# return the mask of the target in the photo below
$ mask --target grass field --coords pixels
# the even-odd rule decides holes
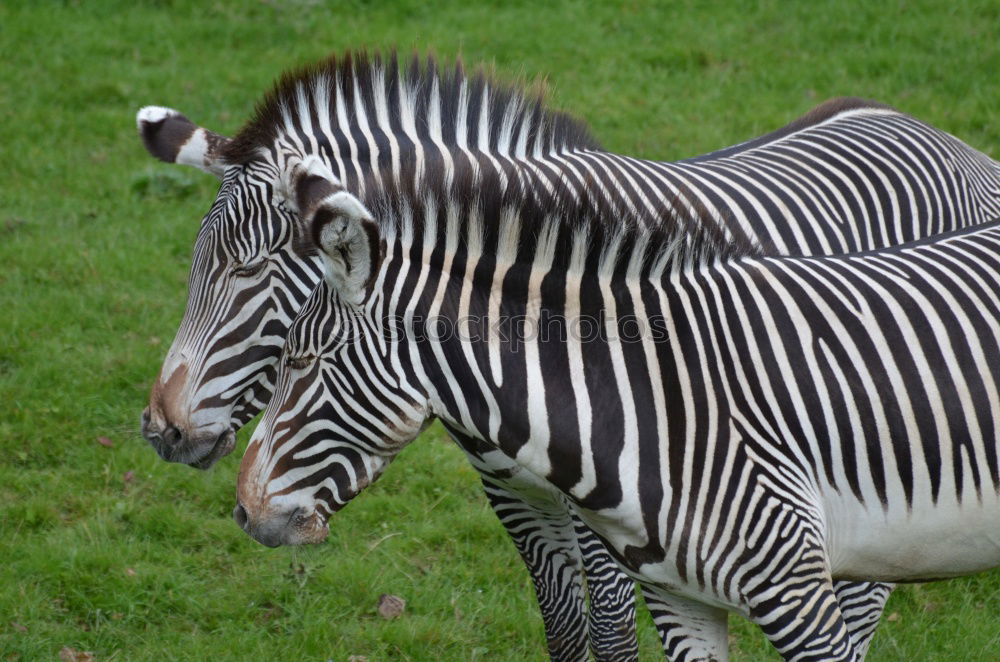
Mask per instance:
[[[329,543],[310,548],[268,550],[251,541],[230,519],[238,452],[207,473],[161,462],[137,434],[139,413],[183,310],[188,259],[200,218],[215,195],[215,181],[197,172],[152,162],[135,136],[134,112],[148,103],[177,106],[196,122],[231,135],[274,77],[284,69],[344,48],[397,46],[492,63],[505,75],[548,74],[555,104],[587,119],[608,149],[652,158],[673,159],[706,152],[776,128],[830,96],[845,94],[879,98],[951,132],[995,157],[1000,156],[1000,4],[995,0],[952,2],[672,3],[634,2],[363,2],[270,1],[8,2],[0,4],[0,423],[0,660],[57,660],[63,648],[93,652],[96,660],[349,660],[542,660],[543,632],[526,572],[484,500],[473,472],[437,428],[403,454],[380,482],[335,519]],[[1000,660],[1000,573],[901,589],[892,598],[869,658],[873,660]],[[733,618],[733,659],[769,660],[777,657],[754,627]],[[399,594],[408,601],[403,617],[385,622],[374,609],[381,593]],[[659,658],[655,634],[644,616],[640,633],[644,659]]]

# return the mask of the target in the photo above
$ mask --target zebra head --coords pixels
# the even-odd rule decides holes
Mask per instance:
[[[298,179],[297,189],[311,188],[301,205],[324,264],[325,276],[303,306],[289,330],[272,399],[244,457],[240,471],[235,519],[256,540],[270,546],[319,542],[328,535],[327,519],[378,477],[397,453],[419,435],[430,415],[429,396],[418,386],[407,355],[402,326],[389,323],[391,307],[386,294],[394,289],[394,278],[405,278],[406,268],[384,261],[386,243],[371,215],[360,201],[330,181],[307,176]]]
[[[194,247],[186,312],[152,389],[149,405],[142,415],[142,433],[164,459],[206,469],[235,447],[235,431],[261,410],[270,393],[285,333],[295,313],[320,277],[319,262],[296,223],[295,202],[287,196],[280,175],[285,164],[276,164],[274,159],[260,159],[243,165],[228,165],[222,155],[229,140],[196,126],[176,111],[148,106],[138,113],[139,130],[148,151],[161,160],[195,166],[222,178],[218,196],[203,221]]]

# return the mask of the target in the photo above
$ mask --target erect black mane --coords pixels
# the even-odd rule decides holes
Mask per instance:
[[[388,126],[378,125],[379,130],[402,136],[404,107],[416,118],[415,129],[421,142],[429,143],[431,138],[427,121],[432,93],[437,84],[437,100],[440,104],[441,134],[446,147],[456,147],[461,119],[465,121],[465,140],[470,148],[493,151],[502,147],[498,144],[505,124],[529,122],[529,147],[535,138],[542,137],[545,145],[560,148],[597,149],[598,145],[584,123],[564,113],[545,108],[543,83],[503,82],[481,68],[467,74],[460,60],[450,69],[442,68],[432,55],[422,59],[416,54],[404,63],[394,51],[385,56],[377,52],[356,51],[329,58],[284,74],[257,106],[253,117],[225,147],[223,157],[228,163],[241,164],[259,158],[261,148],[270,148],[285,131],[287,116],[297,123],[303,100],[312,112],[317,106],[317,92],[326,93],[331,123],[336,126],[336,108],[342,105],[349,122],[345,129],[357,132],[355,104],[358,95],[369,124],[375,126],[379,109],[388,119]],[[489,136],[487,146],[478,140],[480,115],[485,110],[489,115]],[[468,102],[463,118],[460,109],[463,94],[467,95]],[[487,106],[483,109],[484,90],[488,96]]]
[[[697,202],[697,197],[683,190],[657,210],[624,206],[593,190],[574,191],[560,180],[552,190],[528,183],[530,178],[518,177],[514,166],[507,166],[503,174],[488,168],[476,169],[460,164],[448,178],[439,164],[431,162],[418,175],[411,165],[404,166],[400,179],[382,180],[382,186],[364,185],[363,201],[385,233],[399,236],[407,230],[415,237],[423,237],[428,227],[427,210],[431,207],[438,211],[435,218],[436,246],[447,242],[449,233],[458,234],[457,247],[460,253],[474,243],[483,247],[482,255],[514,263],[531,262],[544,235],[555,230],[554,267],[568,267],[575,242],[586,238],[586,271],[609,271],[621,277],[629,270],[639,274],[649,273],[657,264],[667,271],[679,266],[695,268],[705,264],[761,254],[758,246],[748,240],[730,236],[722,219]],[[511,218],[516,216],[518,229],[516,247],[512,255],[501,239]],[[455,220],[449,228],[444,210],[450,205],[456,209]],[[478,230],[480,237],[469,236]]]

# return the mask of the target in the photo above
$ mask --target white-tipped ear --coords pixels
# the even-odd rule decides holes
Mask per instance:
[[[157,106],[146,106],[137,113],[136,120],[138,131],[148,152],[155,157],[165,162],[176,163],[193,166],[220,177],[223,175],[225,167],[221,159],[221,151],[230,139],[197,126],[176,110]]]
[[[377,225],[367,208],[354,196],[341,189],[327,195],[316,204],[309,215],[313,241],[319,249],[324,261],[327,281],[349,302],[359,304],[364,301],[382,260],[383,248]]]
[[[361,201],[345,190],[338,179],[323,160],[315,155],[308,155],[303,158],[295,157],[288,160],[280,176],[277,188],[297,210],[302,227],[319,250],[325,263],[326,279],[346,301],[358,304],[363,302],[381,262],[383,249],[377,225],[373,217]]]

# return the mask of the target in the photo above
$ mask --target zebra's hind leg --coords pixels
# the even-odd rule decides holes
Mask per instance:
[[[531,576],[545,629],[549,655],[554,662],[581,662],[590,660],[588,641],[588,618],[582,574],[583,562],[576,538],[574,523],[561,497],[526,500],[522,494],[510,490],[482,474],[482,483],[491,506],[512,539]]]
[[[596,662],[627,662],[638,660],[638,648],[635,619],[635,582],[622,571],[603,543],[590,529],[574,516],[577,539],[582,555],[585,571],[587,592],[590,604],[589,615],[589,632],[591,649]]]
[[[713,607],[650,587],[642,586],[642,593],[661,639],[666,658],[672,662],[726,662],[728,658],[728,615],[725,610]]]
[[[834,583],[834,588],[840,608],[854,644],[859,659],[865,658],[886,603],[894,587],[892,584],[865,582],[838,581]]]

